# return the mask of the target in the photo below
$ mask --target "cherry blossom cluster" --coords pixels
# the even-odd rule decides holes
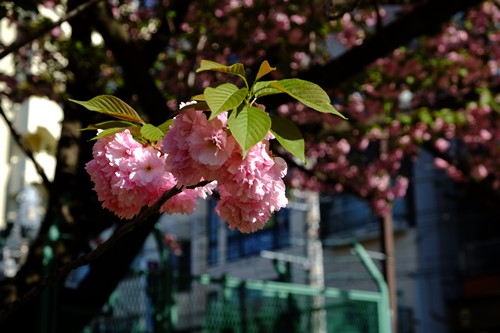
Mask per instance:
[[[143,207],[153,205],[165,191],[169,190],[178,183],[173,175],[165,170],[165,155],[151,146],[144,146],[135,140],[128,129],[110,136],[106,136],[98,140],[93,146],[93,159],[86,164],[86,169],[95,185],[94,188],[103,206],[120,217],[129,219],[137,215]],[[161,208],[161,212],[190,214],[194,211],[198,197],[203,198],[211,194],[215,184],[210,184],[203,187],[192,189],[186,189],[166,202]]]
[[[480,6],[469,11],[464,18],[466,22],[455,20],[444,26],[441,34],[425,39],[408,47],[396,49],[390,56],[379,59],[368,68],[365,78],[359,77],[352,91],[345,87],[330,92],[338,110],[349,117],[350,121],[339,124],[338,119],[305,112],[291,104],[280,107],[278,111],[305,127],[310,127],[323,134],[321,138],[312,135],[306,143],[307,158],[315,162],[309,164],[324,178],[310,177],[311,173],[304,173],[299,170],[291,170],[291,186],[306,187],[316,190],[330,190],[323,185],[329,183],[335,192],[349,191],[369,200],[375,212],[383,216],[393,199],[403,196],[408,184],[403,167],[404,161],[415,159],[422,147],[435,155],[435,166],[445,171],[455,182],[479,182],[495,191],[500,189],[499,127],[500,121],[499,113],[495,111],[500,100],[495,89],[500,82],[499,70],[500,34],[495,28],[500,17],[500,8],[488,0]],[[348,48],[360,43],[372,22],[366,19],[361,21],[354,15],[347,14],[336,22],[338,26],[337,40]],[[385,144],[385,150],[380,149],[381,143]]]
[[[213,180],[217,181],[220,198],[216,208],[217,213],[228,223],[231,229],[236,228],[243,232],[252,232],[262,228],[274,211],[286,206],[285,185],[282,179],[286,174],[287,168],[285,161],[279,157],[272,156],[269,147],[269,140],[273,137],[269,133],[265,140],[252,147],[243,159],[241,149],[233,137],[227,132],[227,112],[221,113],[214,119],[209,121],[204,112],[193,109],[188,109],[175,117],[173,125],[162,141],[166,155],[166,169],[173,174],[182,185],[193,185],[202,180]]]
[[[123,218],[131,218],[138,214],[144,206],[150,206],[156,202],[164,192],[175,186],[195,186],[203,181],[212,181],[208,185],[184,190],[170,199],[161,207],[161,211],[170,214],[176,213],[189,214],[194,211],[198,198],[207,198],[217,186],[220,199],[216,208],[217,213],[228,223],[231,229],[236,228],[243,232],[252,232],[262,228],[269,219],[272,213],[286,206],[285,184],[282,179],[286,174],[287,166],[282,158],[273,156],[269,149],[270,134],[262,141],[249,150],[243,159],[241,148],[227,130],[227,113],[220,114],[214,119],[209,121],[204,112],[189,108],[176,116],[170,129],[163,139],[156,147],[144,145],[136,141],[128,130],[98,139],[93,148],[93,160],[87,163],[86,168],[95,184],[94,188],[103,206]]]

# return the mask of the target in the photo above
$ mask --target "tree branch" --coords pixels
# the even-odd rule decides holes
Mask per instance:
[[[151,65],[153,61],[155,61],[159,52],[165,50],[169,36],[176,34],[179,29],[179,27],[183,21],[188,10],[192,2],[191,0],[177,0],[172,4],[171,8],[166,8],[162,6],[160,11],[157,16],[160,20],[161,24],[158,30],[152,35],[151,39],[144,44],[144,53],[147,58],[146,60],[148,65]],[[168,11],[175,12],[175,16],[172,18],[168,15]]]
[[[324,65],[315,66],[298,74],[298,78],[311,81],[326,89],[335,88],[353,76],[363,71],[366,67],[377,59],[385,56],[395,49],[410,42],[414,38],[424,35],[431,35],[438,32],[442,24],[458,13],[480,4],[485,0],[429,0],[380,30],[380,32],[365,40],[361,45],[353,47],[338,57]],[[265,97],[266,101],[264,104],[269,108],[274,108],[291,100],[285,95],[274,95],[270,97]]]
[[[419,6],[404,16],[383,28],[376,34],[372,37],[365,40],[361,45],[354,47],[340,56],[323,66],[316,66],[305,72],[299,74],[299,77],[306,80],[310,80],[325,88],[335,87],[349,78],[361,71],[367,66],[379,58],[385,56],[390,52],[398,47],[406,44],[414,38],[423,35],[431,35],[438,32],[443,22],[449,20],[452,16],[473,6],[479,5],[485,0],[429,0],[424,4]]]
[[[113,235],[99,246],[90,252],[59,268],[53,273],[43,280],[15,302],[10,304],[0,311],[0,322],[4,321],[13,313],[21,309],[21,307],[31,301],[45,289],[67,275],[72,270],[81,266],[89,264],[107,252],[112,248],[126,235],[130,233],[148,221],[152,216],[158,212],[163,204],[172,197],[181,192],[184,188],[175,186],[171,189],[163,193],[162,195],[152,206],[144,208],[138,216],[118,229]],[[207,185],[210,181],[202,181],[195,185],[186,187],[189,189]]]
[[[59,20],[45,26],[30,34],[24,36],[24,37],[17,40],[7,47],[0,52],[0,60],[9,54],[18,50],[23,46],[39,38],[48,33],[53,29],[59,26],[63,23],[69,20],[78,15],[92,6],[103,0],[89,0],[89,1],[80,5],[76,8],[67,13],[64,17]]]
[[[138,95],[140,104],[143,108],[143,112],[149,116],[149,121],[154,124],[159,124],[165,121],[169,111],[164,96],[162,95],[150,73],[145,54],[140,46],[132,41],[128,33],[120,23],[114,19],[110,13],[106,3],[101,3],[95,7],[95,11],[92,17],[93,23],[98,31],[102,36],[108,48],[112,51],[115,58],[118,63],[123,69],[124,78],[128,86],[132,88],[132,91]]]
[[[12,136],[18,145],[24,152],[28,158],[32,161],[38,174],[39,174],[42,179],[43,184],[47,190],[50,190],[51,183],[44,171],[42,167],[36,160],[31,150],[25,143],[22,139],[22,137],[16,130],[13,125],[7,117],[2,107],[0,105],[0,112],[10,130]]]

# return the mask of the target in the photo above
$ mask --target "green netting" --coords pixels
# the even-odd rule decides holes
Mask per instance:
[[[322,325],[328,332],[357,333],[373,333],[378,332],[377,320],[378,320],[377,306],[376,302],[348,301],[342,301],[321,297],[322,307],[318,308],[313,306],[319,299],[315,296],[307,296],[290,293],[285,295],[277,293],[273,296],[262,292],[236,290],[229,299],[219,298],[210,302],[206,316],[203,322],[203,333],[277,333],[312,332],[316,331],[315,327]]]
[[[222,333],[290,333],[309,332],[348,333],[379,333],[379,319],[380,301],[377,294],[364,297],[362,292],[358,292],[357,298],[351,293],[329,293],[327,288],[322,292],[306,285],[298,285],[272,282],[250,283],[229,278],[201,280],[194,279],[186,280],[189,288],[181,292],[177,292],[169,296],[163,294],[169,290],[173,292],[175,288],[158,288],[161,279],[147,278],[143,275],[132,275],[119,285],[107,307],[107,312],[95,319],[85,332],[139,332],[143,333],[164,332]]]

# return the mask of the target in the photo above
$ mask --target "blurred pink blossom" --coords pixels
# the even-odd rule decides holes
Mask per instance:
[[[434,143],[434,145],[438,151],[442,153],[447,151],[448,150],[450,146],[450,142],[447,140],[443,138],[438,138]]]

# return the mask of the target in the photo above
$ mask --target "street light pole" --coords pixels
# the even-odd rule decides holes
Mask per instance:
[[[383,261],[383,274],[388,287],[392,324],[392,332],[397,333],[397,305],[396,282],[395,266],[394,247],[393,209],[391,204],[381,221],[381,250],[385,257]],[[384,136],[381,141],[381,155],[386,155],[388,151],[388,139]]]

